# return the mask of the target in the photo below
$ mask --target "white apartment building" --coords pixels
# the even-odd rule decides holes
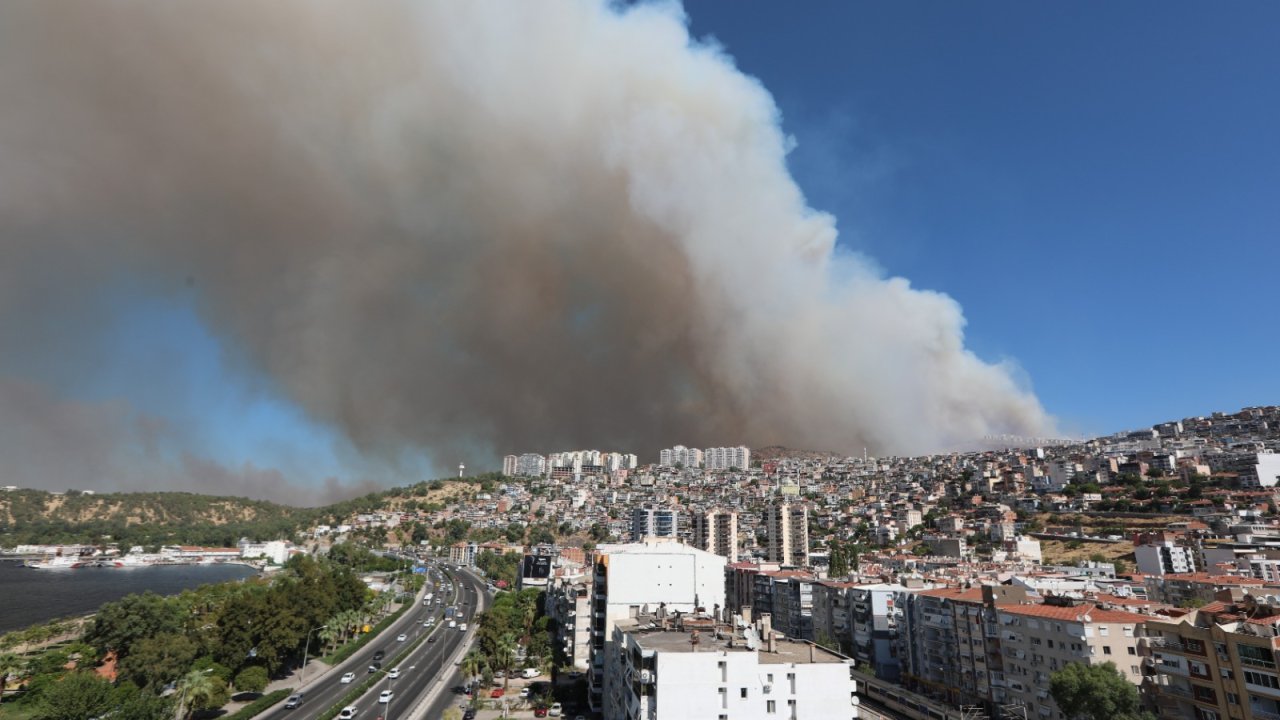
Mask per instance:
[[[669,614],[701,611],[710,613],[725,606],[725,558],[670,539],[649,538],[642,542],[623,544],[604,544],[598,547],[592,578],[590,700],[593,710],[601,707],[604,658],[614,652],[608,647],[616,621],[662,610]]]
[[[510,477],[515,476],[517,473],[518,462],[519,458],[515,455],[506,455],[503,459],[503,475]]]
[[[678,465],[684,468],[698,468],[704,463],[704,451],[694,448],[689,448],[682,445],[677,445],[672,448],[660,451],[659,464],[665,467],[674,467]]]
[[[1258,453],[1255,468],[1257,482],[1260,487],[1268,488],[1275,487],[1280,481],[1280,453]]]
[[[638,507],[633,510],[631,536],[632,542],[639,542],[648,537],[667,538],[674,538],[678,536],[679,522],[679,513],[674,509],[650,506],[648,507]]]
[[[681,618],[677,620],[645,616],[620,622],[614,629],[613,644],[619,651],[610,654],[604,681],[604,716],[616,720],[833,720],[859,717],[858,688],[850,659],[809,642],[776,638],[771,631],[753,628],[740,632],[731,626],[718,626],[709,618]]]
[[[703,451],[703,461],[707,470],[723,470],[734,469],[745,470],[750,468],[750,450],[744,446],[731,447],[708,448]]]
[[[767,557],[769,561],[797,567],[804,567],[808,565],[809,544],[808,531],[808,508],[803,505],[792,505],[787,502],[769,506],[765,513],[765,520],[768,543]]]
[[[532,453],[526,453],[519,456],[507,456],[504,460],[504,474],[514,476],[538,477],[547,474],[547,458],[543,455]],[[510,471],[507,470],[508,460],[514,458]]]
[[[695,545],[701,549],[725,557],[729,563],[736,563],[738,559],[738,514],[734,511],[716,509],[693,515],[693,537]]]
[[[1162,576],[1168,574],[1179,574],[1195,572],[1195,552],[1190,548],[1179,546],[1170,540],[1157,543],[1149,543],[1135,547],[1134,551],[1135,559],[1139,572],[1148,575]]]

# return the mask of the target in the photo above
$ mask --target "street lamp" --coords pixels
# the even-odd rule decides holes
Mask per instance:
[[[304,660],[300,672],[300,677],[299,679],[300,685],[305,683],[305,674],[308,660],[309,642],[311,634],[318,630],[327,628],[327,625],[321,625],[308,631],[306,638],[306,642],[304,645]]]

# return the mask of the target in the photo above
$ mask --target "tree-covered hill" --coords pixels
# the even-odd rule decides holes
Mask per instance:
[[[295,530],[308,524],[316,510],[295,508],[247,498],[209,496],[183,492],[114,493],[88,494],[71,492],[60,494],[24,489],[0,493],[0,548],[26,543],[115,542],[124,546],[178,543],[189,544],[232,545],[241,537],[268,539],[292,536]]]

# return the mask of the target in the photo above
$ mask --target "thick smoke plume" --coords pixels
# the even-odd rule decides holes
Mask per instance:
[[[592,445],[648,453],[665,444],[786,443],[825,449],[910,453],[955,447],[992,433],[1042,434],[1051,425],[1036,399],[1013,380],[1007,367],[984,363],[964,348],[960,307],[945,295],[920,291],[835,248],[835,219],[810,208],[784,165],[788,142],[770,94],[717,49],[691,40],[679,8],[667,5],[623,9],[598,2],[165,2],[59,3],[18,0],[0,5],[0,343],[30,356],[57,352],[49,318],[92,320],[102,296],[121,286],[157,293],[192,293],[208,327],[313,418],[338,428],[370,456],[424,448],[443,464],[492,465],[494,454]]]

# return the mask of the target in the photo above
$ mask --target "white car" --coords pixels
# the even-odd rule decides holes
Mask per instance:
[[[551,717],[560,717],[562,713],[562,707],[561,703],[554,703],[550,708],[548,714]]]
[[[348,706],[342,709],[337,717],[340,720],[350,720],[356,717],[358,710],[357,706],[351,705],[353,706]]]
[[[348,684],[354,681],[355,677],[355,673],[351,672],[347,672],[341,677],[340,682],[343,684]]]
[[[397,641],[400,642],[405,642],[407,639],[407,635],[402,633],[403,634],[398,635],[397,637]]]
[[[463,623],[458,626],[459,631],[466,632],[468,628],[468,627],[467,623]]]
[[[393,697],[394,693],[390,690],[385,690],[380,693],[378,702],[384,704],[389,703]]]
[[[398,679],[401,673],[399,667],[393,667],[388,671],[387,676],[392,679]]]

